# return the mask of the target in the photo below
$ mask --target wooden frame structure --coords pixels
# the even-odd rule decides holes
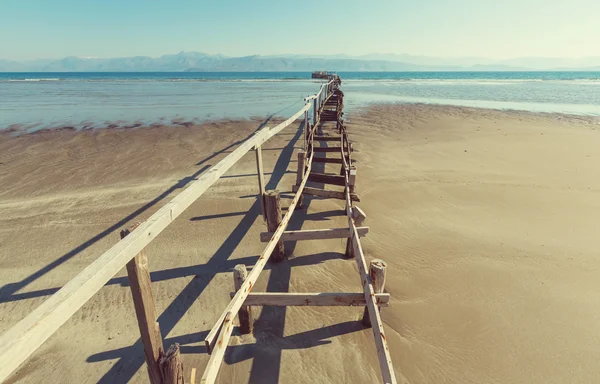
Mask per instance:
[[[396,383],[378,307],[389,304],[389,295],[384,293],[381,274],[368,273],[359,237],[367,235],[368,228],[360,226],[366,215],[351,203],[359,200],[354,190],[356,171],[352,164],[351,155],[352,150],[342,119],[343,95],[338,88],[339,82],[332,80],[322,85],[318,93],[305,99],[305,105],[290,118],[272,128],[266,127],[258,131],[230,154],[195,180],[183,191],[145,221],[121,232],[121,240],[88,266],[27,316],[0,336],[0,382],[4,382],[22,364],[62,325],[126,265],[151,384],[184,384],[183,369],[178,344],[173,345],[165,351],[157,319],[145,247],[250,150],[254,150],[256,155],[259,198],[264,219],[269,223],[269,232],[261,234],[261,240],[268,244],[249,274],[244,266],[235,267],[234,274],[236,293],[205,340],[211,357],[202,378],[202,383],[214,383],[233,329],[233,320],[237,314],[242,324],[241,331],[252,332],[251,306],[262,305],[290,306],[295,305],[350,305],[365,306],[365,315],[372,324],[384,383]],[[252,287],[272,254],[280,253],[279,257],[283,257],[283,241],[292,241],[330,238],[348,238],[347,252],[357,260],[363,288],[363,293],[277,293],[251,293]],[[295,195],[285,216],[281,218],[278,194],[272,197],[265,191],[261,148],[262,144],[301,117],[304,118],[304,151],[299,157],[297,182],[294,187]],[[297,204],[301,204],[303,194],[308,194],[345,200],[349,227],[307,231],[285,231]],[[311,174],[312,163],[318,161],[314,154],[321,151],[313,144],[339,139],[341,159],[334,162],[342,165],[341,175],[337,176]],[[319,125],[326,121],[334,121],[340,135],[338,139],[320,137],[315,134]],[[315,177],[324,182],[335,181],[335,185],[344,186],[344,192],[331,191],[305,187],[307,182]],[[313,121],[309,123],[309,111],[313,108]]]

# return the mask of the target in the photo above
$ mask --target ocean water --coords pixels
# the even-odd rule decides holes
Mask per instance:
[[[310,72],[223,73],[156,73],[0,73],[0,129],[18,128],[30,131],[38,129],[63,127],[92,128],[185,122],[197,122],[227,118],[241,118],[290,115],[301,107],[303,97],[314,94],[322,81],[310,79]],[[600,116],[600,72],[341,72],[347,112],[374,103],[428,103],[490,108]]]

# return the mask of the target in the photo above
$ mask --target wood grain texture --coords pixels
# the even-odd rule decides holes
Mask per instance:
[[[245,305],[260,306],[365,306],[366,304],[364,293],[305,293],[291,293],[265,292],[263,293],[252,293],[248,295],[244,303]],[[375,294],[375,298],[379,306],[387,307],[391,296],[386,293]],[[229,293],[233,297],[235,292]]]
[[[151,384],[162,384],[162,377],[159,365],[159,359],[164,352],[162,339],[157,318],[155,302],[151,287],[151,281],[148,263],[148,259],[144,249],[130,261],[126,265],[136,316],[143,346],[144,354],[150,381]],[[125,238],[130,233],[130,229],[125,229],[120,232],[121,239]]]

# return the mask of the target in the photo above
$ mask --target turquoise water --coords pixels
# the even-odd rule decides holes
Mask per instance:
[[[247,73],[0,73],[0,129],[19,127],[29,130],[70,126],[82,128],[180,122],[197,122],[227,118],[240,118],[290,115],[302,106],[302,98],[317,92],[320,82],[310,79],[310,74],[302,72],[268,73]],[[359,72],[341,73],[347,111],[373,103],[430,103],[490,108],[563,113],[600,116],[600,72]]]

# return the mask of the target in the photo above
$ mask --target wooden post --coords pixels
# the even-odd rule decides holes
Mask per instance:
[[[253,325],[253,321],[251,307],[247,306],[242,306],[239,311],[238,315],[240,326],[240,332],[243,334],[248,334],[252,332]],[[237,292],[240,288],[247,277],[247,271],[246,266],[242,264],[237,264],[234,268],[233,274],[235,291]]]
[[[304,116],[304,150],[307,151],[308,145],[308,141],[310,134],[310,125],[308,121],[308,111],[305,111]]]
[[[261,146],[257,146],[255,150],[258,179],[259,189],[259,196],[261,207],[261,211],[263,216],[263,220],[266,220],[266,216],[264,198],[265,187],[264,186],[264,178],[262,158],[262,153]]]
[[[318,108],[317,106],[318,104],[317,99],[316,97],[313,101],[313,124],[316,128],[317,122],[318,113],[317,108]]]
[[[304,177],[305,167],[305,152],[303,151],[299,151],[298,153],[297,170],[296,187],[300,185]],[[304,195],[301,195],[297,205],[296,209],[301,209],[302,207]]]
[[[356,166],[350,166],[349,179],[348,178],[349,184],[350,193],[355,193],[356,171],[357,172]]]
[[[361,209],[357,206],[353,206],[352,211],[352,216],[354,220],[357,227],[363,226],[362,225],[367,216],[362,209]]]
[[[384,292],[386,272],[387,264],[383,260],[377,259],[373,259],[370,264],[369,273],[375,294]],[[366,326],[371,328],[371,324],[367,307],[365,307],[363,315],[362,323]]]
[[[129,282],[142,341],[144,353],[151,384],[160,384],[162,383],[159,365],[159,359],[163,352],[163,345],[156,314],[155,303],[151,288],[151,280],[148,265],[148,260],[144,249],[126,264]],[[134,225],[131,229],[127,229],[120,231],[121,240],[131,233],[140,223]]]
[[[282,220],[282,214],[280,202],[280,195],[278,190],[270,190],[265,193],[265,206],[267,218],[268,232],[275,232]],[[280,240],[273,251],[270,259],[275,262],[278,262],[284,259],[285,255],[284,248],[284,244],[283,240]]]
[[[164,384],[184,384],[183,369],[183,364],[181,360],[180,353],[180,349],[179,344],[175,344],[170,346],[166,353],[160,358],[160,368]]]
[[[346,249],[345,251],[344,258],[350,259],[354,258],[354,255],[352,241],[352,237],[348,237],[346,244]]]

